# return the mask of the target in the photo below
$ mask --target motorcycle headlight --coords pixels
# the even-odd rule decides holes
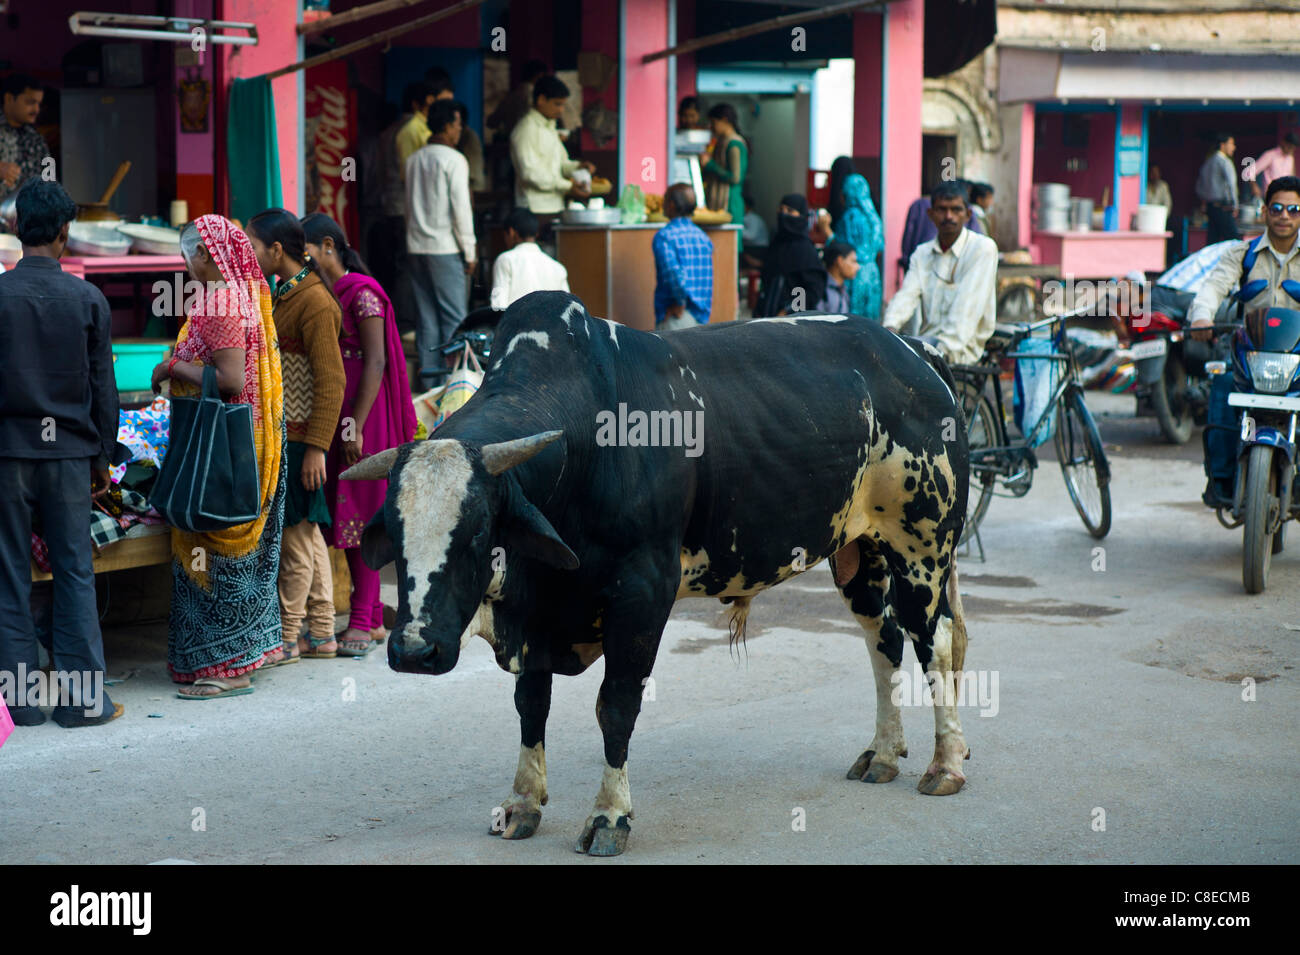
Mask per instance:
[[[1297,367],[1300,363],[1300,354],[1260,352],[1249,352],[1246,356],[1247,366],[1256,389],[1265,393],[1282,393],[1286,391],[1294,377]]]

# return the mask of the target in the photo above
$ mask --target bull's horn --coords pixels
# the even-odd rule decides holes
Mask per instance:
[[[341,473],[339,478],[349,480],[369,480],[386,478],[397,457],[400,448],[391,448],[365,458]]]
[[[489,474],[496,475],[528,460],[548,445],[562,436],[562,430],[552,430],[513,440],[485,445],[481,448],[483,464]]]

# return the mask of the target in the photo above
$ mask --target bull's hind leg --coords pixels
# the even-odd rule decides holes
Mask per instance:
[[[888,782],[898,775],[898,759],[907,755],[899,709],[894,699],[896,682],[894,677],[901,663],[904,635],[894,618],[890,597],[891,577],[888,565],[881,554],[865,542],[851,542],[832,559],[836,584],[853,614],[866,633],[866,640],[871,658],[876,690],[876,726],[873,740],[848,771],[847,778],[874,783]]]
[[[550,672],[525,671],[517,677],[514,697],[521,724],[521,745],[517,769],[511,795],[502,801],[501,812],[494,813],[491,832],[507,839],[523,839],[535,834],[541,823],[541,808],[548,801],[544,737],[545,725],[550,705],[552,677]]]
[[[936,608],[928,616],[920,610],[920,600],[910,603],[905,622],[912,634],[918,659],[925,673],[934,701],[935,729],[935,748],[933,758],[917,787],[919,792],[930,795],[948,795],[957,793],[966,782],[961,763],[969,754],[957,712],[960,672],[964,664],[966,641],[965,623],[955,580],[945,575],[944,586],[932,588],[913,579],[913,592],[918,598],[928,591],[933,595],[928,605]]]

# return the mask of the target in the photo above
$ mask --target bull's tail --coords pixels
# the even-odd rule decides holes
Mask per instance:
[[[745,641],[747,619],[750,608],[752,597],[745,596],[732,598],[723,598],[724,602],[731,604],[728,610],[729,620],[729,636],[730,646],[734,647],[736,643]]]
[[[948,585],[948,600],[952,615],[952,665],[955,679],[959,680],[963,669],[968,638],[960,592],[956,562],[954,557],[950,570]]]

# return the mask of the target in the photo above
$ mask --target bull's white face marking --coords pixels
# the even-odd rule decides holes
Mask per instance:
[[[544,350],[549,349],[549,335],[543,331],[529,331],[516,334],[511,340],[506,350],[506,356],[512,353],[516,346],[522,342],[526,341],[530,341],[535,343]]]
[[[521,745],[512,795],[506,802],[504,808],[537,811],[548,802],[546,761],[543,743],[539,743],[532,747],[525,747]]]
[[[463,504],[467,497],[473,472],[466,449],[460,442],[450,439],[430,439],[417,443],[401,470],[395,502],[407,574],[410,583],[409,604],[415,622],[420,625],[432,623],[422,617],[423,605],[431,585],[430,577],[443,569],[447,564],[452,534],[460,518]],[[424,644],[416,631],[407,635],[407,642],[417,649]]]
[[[793,324],[812,321],[836,323],[849,320],[847,315],[811,315],[809,316],[787,316],[753,319],[752,322],[761,322]]]
[[[620,347],[617,337],[618,324],[607,319],[599,319],[607,325],[611,340],[616,348],[620,348]]]

